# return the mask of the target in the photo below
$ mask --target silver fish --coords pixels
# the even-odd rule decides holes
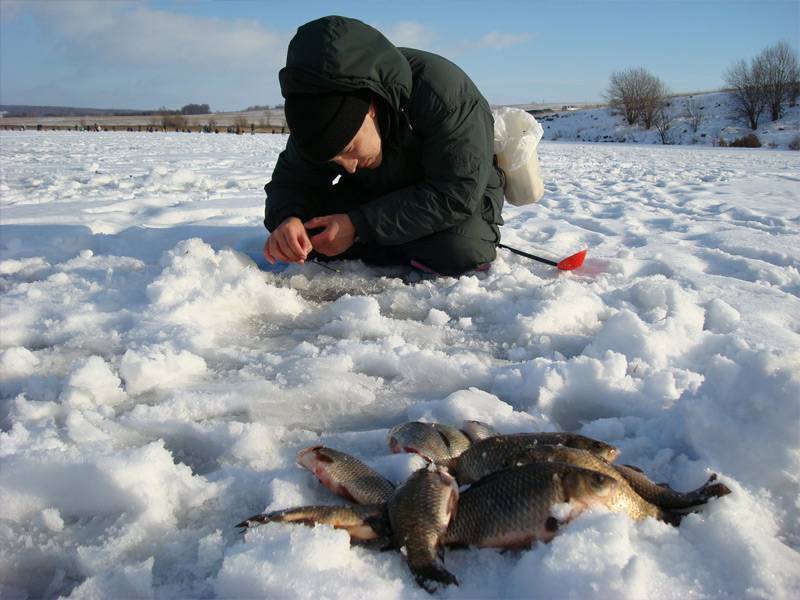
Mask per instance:
[[[551,540],[561,527],[590,507],[596,505],[608,506],[618,485],[615,479],[601,473],[562,463],[535,463],[504,470],[485,478],[461,494],[457,512],[443,538],[443,544],[499,548],[527,547],[534,542]]]
[[[494,436],[475,443],[456,459],[447,464],[461,484],[473,483],[490,474],[513,465],[517,457],[524,451],[544,445],[562,445],[586,450],[611,462],[618,454],[618,450],[606,443],[577,434],[566,432],[542,432],[540,433],[531,433]]]
[[[462,424],[461,430],[469,439],[473,443],[496,436],[501,434],[491,426],[480,421],[474,420],[465,420]]]
[[[255,515],[239,523],[236,527],[247,528],[272,522],[281,523],[298,523],[307,525],[324,524],[348,531],[352,541],[365,541],[388,538],[390,534],[385,504],[366,504],[362,505],[338,506],[307,506],[285,509],[264,514]]]
[[[358,459],[348,454],[322,446],[315,446],[302,450],[298,455],[297,460],[300,465],[308,469],[319,479],[322,484],[334,493],[356,503],[363,504],[382,503],[387,501],[394,493],[394,485],[389,481]]]
[[[397,490],[388,504],[388,515],[393,534],[394,543],[405,553],[409,567],[420,585],[431,591],[437,582],[445,584],[457,583],[456,578],[442,566],[437,558],[442,538],[456,510],[459,494],[456,482],[443,468],[425,468],[417,471],[402,485]]]
[[[671,521],[671,517],[663,513],[661,509],[647,501],[634,491],[627,481],[612,465],[602,458],[585,450],[562,446],[545,445],[526,450],[511,461],[516,465],[534,463],[557,462],[570,464],[579,467],[599,472],[616,480],[618,485],[608,499],[608,508],[613,511],[626,513],[633,519],[642,519],[648,517],[652,517],[660,520]]]
[[[462,454],[470,445],[469,439],[462,431],[444,424],[413,421],[400,424],[391,429],[388,434],[388,444],[392,451],[396,453],[404,452],[417,453],[433,463],[443,465],[448,463]]]

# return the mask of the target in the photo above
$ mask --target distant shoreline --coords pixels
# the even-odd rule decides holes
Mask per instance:
[[[163,130],[162,115],[112,115],[7,117],[0,118],[0,129],[19,128],[36,128],[41,125],[42,129],[54,130],[80,130],[97,126],[100,130],[125,131],[129,128],[145,130],[150,127]],[[252,124],[256,132],[284,133],[288,132],[283,111],[273,110],[268,114],[264,111],[217,113],[194,115],[175,115],[185,119],[185,127],[180,127],[179,130],[201,131],[213,121],[217,129],[224,132],[229,127],[240,125],[240,129],[250,131]],[[168,126],[166,131],[174,131],[176,126]]]

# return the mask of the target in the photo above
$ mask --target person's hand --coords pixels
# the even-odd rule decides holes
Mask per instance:
[[[311,244],[315,250],[327,256],[335,256],[344,252],[353,245],[356,235],[356,230],[349,216],[345,214],[334,214],[312,218],[304,224],[307,229],[314,229],[322,227],[324,230],[311,237]]]
[[[312,249],[312,245],[302,221],[296,217],[289,217],[278,226],[266,240],[263,251],[265,257],[272,265],[277,261],[303,264]]]

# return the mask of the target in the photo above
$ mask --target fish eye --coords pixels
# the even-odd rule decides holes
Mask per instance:
[[[594,473],[591,477],[591,484],[596,493],[603,496],[609,494],[613,488],[613,479],[599,473]]]

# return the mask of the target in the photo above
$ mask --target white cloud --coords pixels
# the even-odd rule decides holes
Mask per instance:
[[[517,34],[500,32],[493,31],[482,36],[477,43],[477,47],[481,48],[500,49],[504,49],[527,42],[532,37],[530,33]]]
[[[64,52],[90,63],[104,63],[118,66],[179,65],[199,68],[224,66],[233,69],[255,67],[281,66],[290,35],[268,30],[255,21],[199,17],[153,9],[141,3],[125,2],[85,2],[46,2],[33,4],[33,10],[57,36],[59,45]]]
[[[411,21],[403,21],[383,27],[375,26],[396,46],[411,47],[421,49],[429,48],[436,37],[435,32],[427,26],[417,22]]]

